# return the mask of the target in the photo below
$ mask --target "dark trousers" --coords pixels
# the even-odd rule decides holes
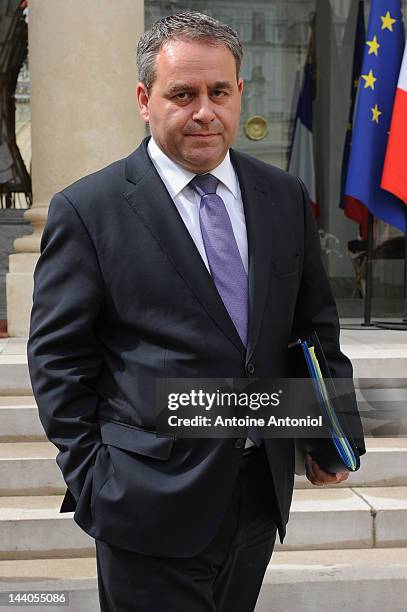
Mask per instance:
[[[187,558],[151,557],[113,546],[100,540],[96,540],[99,598],[102,612],[250,612],[254,610],[266,568],[271,558],[276,536],[276,527],[272,517],[275,501],[270,472],[263,446],[242,458],[238,477],[229,506],[219,530],[205,550],[196,556]]]

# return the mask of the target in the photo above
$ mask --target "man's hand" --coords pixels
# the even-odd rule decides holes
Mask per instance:
[[[322,486],[325,484],[337,484],[347,479],[349,475],[349,471],[343,471],[335,473],[330,473],[323,470],[312,458],[309,454],[305,454],[306,475],[307,479],[313,484],[318,486]]]

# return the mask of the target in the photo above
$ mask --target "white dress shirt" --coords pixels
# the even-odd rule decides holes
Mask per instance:
[[[188,184],[196,175],[173,161],[160,149],[151,136],[148,145],[148,153],[157,171],[169,193],[191,236],[209,272],[210,271],[200,227],[199,218],[200,196]],[[234,234],[246,273],[248,273],[248,252],[246,228],[243,204],[238,178],[230,160],[229,150],[223,161],[209,173],[217,178],[219,182],[216,192],[223,200],[230,219]],[[246,447],[252,446],[253,442],[247,438]]]
[[[199,217],[200,197],[188,184],[196,175],[183,168],[168,157],[151,138],[148,144],[148,153],[156,169],[164,183],[186,226],[208,270],[209,266],[199,224]],[[248,272],[248,253],[246,227],[243,204],[238,179],[230,159],[228,151],[223,161],[209,173],[218,178],[219,182],[216,192],[223,200],[230,219],[234,234],[246,273]]]

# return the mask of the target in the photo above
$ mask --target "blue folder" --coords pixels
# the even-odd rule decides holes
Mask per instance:
[[[320,412],[326,432],[326,436],[319,438],[306,438],[298,440],[303,451],[309,453],[325,471],[334,473],[346,470],[354,472],[360,468],[359,452],[349,430],[348,423],[345,423],[346,417],[346,397],[340,397],[337,393],[320,342],[315,332],[305,339],[300,339],[290,345],[289,356],[292,378],[307,378],[312,382],[313,394]]]

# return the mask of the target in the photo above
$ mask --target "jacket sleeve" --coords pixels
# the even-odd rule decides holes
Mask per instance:
[[[321,342],[331,375],[342,380],[349,379],[349,384],[345,385],[348,391],[346,399],[347,423],[357,446],[360,456],[366,452],[362,425],[360,419],[352,380],[353,376],[353,368],[349,359],[341,352],[339,340],[340,331],[339,320],[336,305],[331,290],[329,281],[322,262],[319,237],[306,188],[299,178],[304,210],[304,260],[301,285],[296,304],[294,319],[293,337],[296,338],[307,332],[316,331]]]
[[[34,288],[29,337],[27,347],[28,366],[34,395],[38,406],[39,416],[47,437],[59,450],[56,460],[71,493],[77,501],[81,492],[87,471],[94,462],[101,443],[100,430],[97,419],[98,396],[92,387],[101,367],[101,357],[95,332],[96,323],[103,304],[104,287],[95,249],[84,223],[72,203],[60,192],[52,198],[49,208],[48,217],[41,240],[41,253],[34,272]]]

